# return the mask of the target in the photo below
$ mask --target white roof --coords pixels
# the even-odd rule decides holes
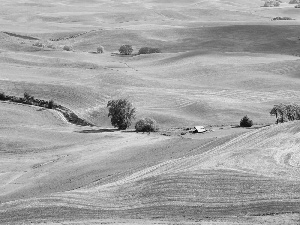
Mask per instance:
[[[194,128],[196,129],[198,133],[206,132],[206,128],[205,130],[204,126],[195,126]]]
[[[203,129],[205,129],[205,127],[203,126],[195,126],[194,128],[198,130]]]

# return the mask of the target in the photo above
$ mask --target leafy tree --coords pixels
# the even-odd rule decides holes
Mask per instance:
[[[270,112],[270,114],[276,116],[277,120],[276,123],[281,123],[289,121],[298,120],[300,120],[300,106],[296,104],[291,104],[287,105],[280,103],[282,104],[276,105],[274,105],[274,106]]]
[[[54,101],[52,100],[51,99],[48,103],[48,107],[49,109],[53,109],[54,107]]]
[[[73,50],[71,46],[69,46],[65,45],[63,48],[64,51],[72,51]]]
[[[140,119],[135,125],[135,128],[137,132],[153,132],[157,131],[157,124],[155,120],[150,118],[142,118],[144,119]]]
[[[135,117],[136,110],[132,105],[127,99],[120,99],[116,100],[112,100],[108,102],[107,106],[109,110],[108,118],[109,117],[111,117],[111,124],[121,130],[125,130],[126,129],[130,126],[132,121]]]
[[[240,122],[240,126],[243,127],[251,127],[253,124],[252,119],[251,121],[247,115],[243,117]]]
[[[33,104],[34,100],[35,102],[34,96],[32,96],[26,92],[24,94],[24,101],[28,104]]]
[[[132,46],[130,45],[122,45],[119,49],[120,54],[128,55],[132,54],[133,50]]]
[[[6,100],[6,96],[4,92],[1,92],[0,95],[0,100]]]
[[[104,47],[103,46],[99,46],[98,48],[97,46],[97,53],[101,53],[99,54],[104,53]]]

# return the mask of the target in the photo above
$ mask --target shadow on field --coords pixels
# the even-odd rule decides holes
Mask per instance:
[[[76,131],[74,132],[81,133],[99,133],[110,132],[114,132],[118,130],[116,129],[99,129],[95,130],[94,129],[90,130],[86,130]]]

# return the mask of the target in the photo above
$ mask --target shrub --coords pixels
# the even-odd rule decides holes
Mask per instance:
[[[121,130],[124,130],[128,128],[131,124],[132,119],[134,119],[136,110],[132,105],[127,99],[120,99],[116,100],[112,100],[108,102],[107,106],[109,110],[108,118],[109,117],[111,117],[111,124]]]
[[[44,48],[46,46],[44,44],[40,42],[37,42],[33,44],[33,46],[41,48]]]
[[[46,47],[51,49],[55,49],[55,46],[52,44],[47,44]]]
[[[4,92],[1,92],[0,95],[0,100],[6,100],[6,96]]]
[[[28,104],[33,104],[35,100],[34,97],[35,96],[32,96],[26,92],[24,93],[24,97],[23,101]]]
[[[300,4],[300,0],[290,0],[289,4]]]
[[[160,49],[158,48],[144,47],[140,48],[140,49],[138,53],[139,54],[148,54],[157,53],[161,53]]]
[[[46,108],[52,109],[54,106],[54,101],[52,100],[51,99],[48,103],[48,107]]]
[[[131,45],[122,45],[119,49],[120,54],[129,55],[133,52],[133,49]]]
[[[276,17],[271,20],[294,20],[292,18],[288,17]]]
[[[140,119],[135,125],[135,128],[137,132],[153,132],[157,131],[157,124],[155,120],[150,118],[142,118],[144,119]]]
[[[252,120],[249,119],[247,115],[243,117],[240,122],[240,126],[243,127],[251,127],[253,124]]]
[[[72,47],[70,46],[65,45],[63,48],[64,51],[72,51]]]
[[[97,53],[101,53],[99,54],[104,53],[104,47],[103,46],[99,46],[98,48],[97,46]]]
[[[265,2],[264,7],[279,7],[280,5],[280,1],[276,0],[268,0],[266,1]]]

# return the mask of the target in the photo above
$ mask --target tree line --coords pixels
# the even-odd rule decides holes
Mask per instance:
[[[50,109],[54,109],[60,111],[65,117],[69,122],[79,125],[90,126],[94,125],[80,118],[73,112],[69,109],[58,104],[55,104],[53,100],[45,101],[47,100],[38,99],[31,95],[26,92],[24,93],[23,97],[18,97],[10,95],[7,95],[2,92],[0,95],[0,101],[8,101],[42,107]],[[107,104],[108,112],[108,117],[110,117],[112,126],[116,127],[121,130],[125,130],[131,126],[132,122],[136,117],[136,109],[129,100],[125,99],[109,100]],[[269,114],[276,117],[276,123],[282,123],[296,120],[300,120],[300,106],[296,104],[282,104],[274,105]],[[135,125],[136,132],[153,132],[158,130],[158,126],[155,120],[151,118],[142,118],[137,121]],[[246,115],[240,121],[240,127],[250,127],[253,125],[253,121]]]
[[[52,100],[44,100],[36,98],[26,92],[24,93],[23,97],[19,97],[10,95],[6,95],[4,92],[0,93],[0,101],[7,101],[24,104],[28,105],[32,105],[45,108],[52,109],[56,110],[63,114],[67,121],[74,124],[84,126],[94,126],[93,124],[86,121],[78,116],[71,110],[61,105],[57,104]]]

